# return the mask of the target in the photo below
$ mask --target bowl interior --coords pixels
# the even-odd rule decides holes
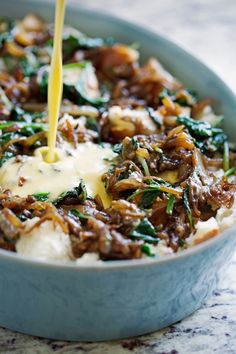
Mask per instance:
[[[187,86],[197,91],[201,97],[206,97],[214,99],[214,107],[217,113],[224,115],[225,119],[224,123],[224,127],[231,141],[236,141],[236,120],[234,117],[236,110],[236,99],[233,93],[218,76],[201,62],[184,50],[170,41],[159,35],[138,26],[115,17],[98,12],[84,9],[77,6],[76,8],[69,4],[66,11],[66,24],[73,26],[88,35],[94,37],[113,37],[118,41],[130,44],[137,41],[140,45],[141,61],[144,61],[152,56],[157,57],[167,70],[168,70]],[[15,19],[20,19],[26,14],[32,12],[41,16],[49,22],[53,22],[54,14],[54,3],[46,0],[21,0],[20,6],[16,6],[16,0],[7,0],[1,8],[1,15]],[[215,238],[203,244],[185,252],[185,254],[194,252],[201,249],[215,241]],[[10,253],[0,249],[0,254],[7,256]],[[121,261],[118,263],[126,265],[131,262]],[[24,257],[18,256],[19,259],[24,260]],[[178,259],[182,255],[177,255]],[[18,255],[12,254],[13,257]],[[228,234],[227,230],[224,234]]]

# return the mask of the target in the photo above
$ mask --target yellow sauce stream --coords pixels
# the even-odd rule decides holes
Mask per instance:
[[[62,94],[63,77],[62,60],[62,35],[64,19],[65,7],[65,0],[56,0],[55,22],[54,35],[53,50],[49,77],[48,92],[48,117],[49,121],[48,144],[48,151],[45,157],[45,161],[49,163],[55,162],[57,159],[55,149],[57,128],[59,112]]]

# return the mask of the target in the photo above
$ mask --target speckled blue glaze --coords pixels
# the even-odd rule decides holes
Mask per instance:
[[[236,228],[234,227],[218,237],[175,256],[160,260],[122,261],[92,266],[77,266],[73,264],[42,263],[0,250],[0,325],[13,330],[45,337],[65,340],[96,341],[129,337],[151,332],[171,324],[183,318],[199,308],[215,288],[220,277],[235,248],[236,240]],[[139,27],[105,15],[80,9],[68,8],[66,18],[68,23],[93,36],[113,36],[118,40],[130,43],[138,41],[141,45],[142,58],[157,56],[169,70],[182,80],[186,85],[199,91],[202,96],[209,96],[215,99],[216,109],[226,117],[225,127],[232,140],[236,135],[236,122],[234,118],[236,110],[236,101],[234,95],[217,76],[200,62],[172,43],[157,35]],[[1,17],[6,15],[16,18],[33,11],[40,14],[48,20],[52,19],[54,9],[45,1],[33,1],[21,0],[20,6],[16,6],[16,1],[9,0],[1,4]]]

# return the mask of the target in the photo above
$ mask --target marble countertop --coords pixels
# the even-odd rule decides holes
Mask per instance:
[[[236,354],[236,255],[233,262],[227,271],[225,278],[213,295],[202,308],[186,319],[170,327],[158,332],[133,339],[102,343],[69,343],[36,338],[12,332],[4,329],[0,329],[0,354],[49,354],[53,353],[62,354],[126,354],[130,353],[139,354],[209,354],[213,353],[222,354]],[[236,93],[236,67],[235,63],[236,53],[235,39],[236,27],[236,2],[232,0],[178,0],[151,0],[147,2],[140,0],[67,0],[72,3],[90,8],[108,11],[129,20],[146,26],[165,35],[196,55],[216,71],[232,88]]]
[[[0,353],[5,354],[111,354],[213,354],[236,354],[236,348],[236,254],[234,259],[227,272],[225,278],[213,295],[201,309],[197,311],[192,315],[180,322],[161,331],[156,332],[149,335],[118,341],[99,343],[79,343],[57,341],[37,338],[12,332],[4,329],[0,329]]]

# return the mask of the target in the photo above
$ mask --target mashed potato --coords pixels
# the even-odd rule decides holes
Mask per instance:
[[[38,221],[38,217],[28,221],[26,226],[29,230],[29,232],[21,235],[19,239],[16,244],[16,251],[20,254],[44,260],[52,260],[67,261],[71,259],[71,245],[69,235],[64,233],[59,225],[55,227],[52,221],[46,221],[39,225],[39,226],[32,229],[30,228]]]

